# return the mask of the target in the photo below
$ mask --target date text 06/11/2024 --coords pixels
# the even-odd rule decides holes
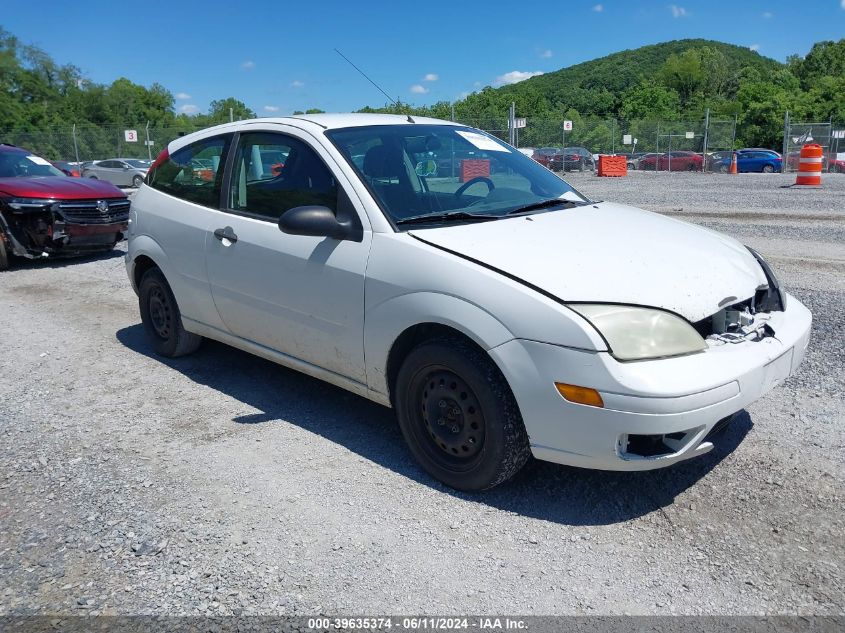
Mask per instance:
[[[527,630],[527,624],[524,620],[498,617],[467,618],[463,617],[410,617],[396,618],[384,617],[373,617],[309,618],[307,623],[308,629],[323,630],[389,630],[395,627],[402,630],[415,631],[437,631],[474,629],[479,630]]]

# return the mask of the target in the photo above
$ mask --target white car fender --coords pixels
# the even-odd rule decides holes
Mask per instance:
[[[494,316],[480,307],[458,297],[434,292],[425,291],[400,295],[380,304],[366,313],[364,333],[367,379],[369,389],[384,395],[388,394],[386,371],[388,358],[394,342],[410,327],[428,323],[447,326],[460,332],[487,350],[513,339],[514,335]]]

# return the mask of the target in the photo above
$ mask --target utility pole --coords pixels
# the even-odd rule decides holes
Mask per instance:
[[[81,174],[81,165],[79,160],[79,156],[77,140],[76,135],[76,123],[73,124],[72,133],[73,141],[76,161],[77,165],[80,169],[79,170]]]
[[[702,172],[706,171],[707,152],[708,144],[709,123],[710,117],[710,110],[708,107],[705,112],[705,119],[704,134],[702,156]]]
[[[230,118],[230,122],[233,122],[234,120],[233,113],[233,109],[231,106],[229,109]]]
[[[788,166],[788,151],[790,127],[789,112],[788,109],[785,113],[784,124],[783,146],[782,167],[782,173],[786,173]]]
[[[145,127],[146,140],[146,144],[148,151],[148,157],[150,161],[152,161],[151,150],[151,146],[149,134],[149,129],[150,123],[148,120]]]

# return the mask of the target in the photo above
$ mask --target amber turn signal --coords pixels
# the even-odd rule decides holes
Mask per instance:
[[[603,401],[599,392],[595,389],[556,382],[555,385],[559,393],[568,401],[580,404],[597,407],[603,407]]]

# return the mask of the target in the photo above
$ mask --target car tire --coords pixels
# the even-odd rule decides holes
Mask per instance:
[[[773,173],[775,168],[771,165],[767,164],[762,167],[762,172],[765,173]]]
[[[5,244],[5,240],[1,232],[0,235],[0,272],[7,270],[9,267],[9,258],[7,250]]]
[[[414,457],[429,474],[450,487],[465,491],[480,491],[494,487],[512,478],[527,462],[531,456],[527,434],[516,401],[503,375],[487,354],[468,341],[457,339],[424,342],[411,351],[400,368],[396,382],[395,402],[400,429]]]
[[[727,174],[729,172],[729,168],[727,166],[723,165],[722,164],[719,168],[719,172],[723,174]]]
[[[152,268],[143,275],[139,287],[139,307],[144,328],[153,345],[154,351],[161,356],[173,358],[193,353],[200,345],[203,337],[184,330],[178,305],[170,287],[161,271],[157,268]]]
[[[96,175],[90,174],[86,176],[86,177],[90,179],[98,179]]]
[[[144,181],[143,177],[139,175],[135,175],[132,180],[132,186],[136,188],[139,188]]]

